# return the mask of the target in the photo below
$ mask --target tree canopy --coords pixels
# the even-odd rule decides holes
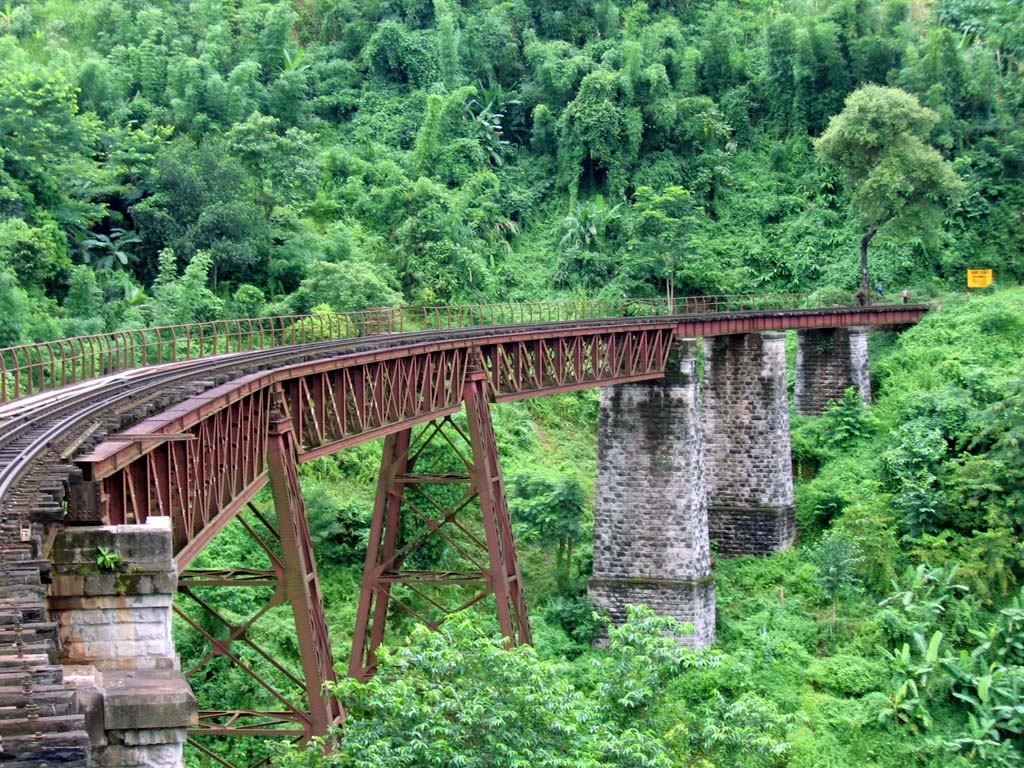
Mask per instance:
[[[867,260],[867,247],[875,234],[890,229],[902,231],[916,230],[925,238],[934,242],[940,229],[947,206],[963,192],[965,186],[951,165],[927,140],[940,120],[934,111],[921,106],[916,97],[896,88],[866,85],[847,96],[843,111],[830,120],[827,130],[814,143],[820,156],[841,169],[851,190],[851,202],[864,229],[861,245],[861,291],[866,298],[871,288]]]

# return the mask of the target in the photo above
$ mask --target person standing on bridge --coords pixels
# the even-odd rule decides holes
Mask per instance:
[[[880,300],[884,297],[884,292],[885,288],[883,283],[880,281],[878,281],[875,286],[875,290]]]
[[[866,302],[866,296],[864,291],[860,290],[856,295],[856,298],[858,306],[865,306]]]
[[[910,300],[910,294],[908,289],[904,289],[902,292],[902,304],[908,304]]]

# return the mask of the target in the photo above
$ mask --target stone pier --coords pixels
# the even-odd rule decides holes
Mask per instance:
[[[703,421],[710,538],[722,556],[767,554],[790,548],[796,533],[787,391],[787,371],[784,333],[765,332],[719,336],[705,339],[705,360]]]
[[[871,402],[871,388],[868,370],[868,349],[867,342],[868,328],[862,327],[802,330],[797,332],[798,340],[795,383],[795,405],[797,413],[804,415],[817,415],[824,412],[831,401],[840,401],[848,388],[853,387],[860,392],[865,402]]]
[[[693,624],[695,631],[679,640],[697,648],[715,641],[715,591],[711,575],[698,394],[693,340],[679,341],[669,361],[668,375],[661,380],[608,387],[601,390],[593,575],[588,590],[595,605],[621,624],[625,617],[627,604],[646,604],[659,613]]]
[[[169,518],[151,518],[146,525],[68,527],[57,538],[51,555],[54,575],[49,598],[50,616],[57,622],[66,681],[75,687],[80,712],[84,713],[92,746],[91,765],[95,768],[180,768],[187,727],[196,724],[196,702],[178,666],[171,631],[172,604],[177,585]]]

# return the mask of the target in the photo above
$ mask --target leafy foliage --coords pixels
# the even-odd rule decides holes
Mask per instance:
[[[963,184],[951,166],[938,151],[924,142],[940,119],[935,112],[921,106],[914,96],[900,90],[873,85],[865,85],[848,96],[844,110],[832,119],[827,130],[815,143],[815,148],[824,159],[842,168],[852,189],[851,203],[858,214],[865,232],[862,242],[861,289],[865,297],[870,296],[871,286],[866,258],[868,244],[875,234],[889,229],[915,227],[932,238],[939,229],[944,206],[962,192]]]
[[[633,728],[622,727],[603,716],[600,708],[561,674],[557,663],[541,661],[529,646],[508,651],[502,639],[479,634],[473,624],[456,618],[438,633],[415,629],[409,645],[382,654],[378,673],[367,685],[348,679],[332,687],[349,711],[341,744],[323,764],[342,766],[446,766],[457,765],[488,767],[531,764],[556,768],[573,766],[647,768],[671,765],[662,747]],[[662,629],[663,623],[648,617],[635,636],[659,644],[649,631]],[[673,667],[679,652],[650,659],[645,665]],[[279,764],[304,765],[302,756]]]

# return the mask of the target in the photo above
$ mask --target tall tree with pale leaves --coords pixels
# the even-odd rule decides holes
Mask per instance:
[[[934,111],[922,106],[916,97],[899,89],[866,84],[849,95],[842,112],[831,118],[828,129],[815,143],[815,150],[822,159],[838,167],[845,177],[852,204],[861,222],[863,234],[860,243],[860,289],[866,300],[870,298],[869,244],[880,231],[915,231],[926,237],[933,236],[941,227],[943,214],[947,206],[959,197],[965,186],[951,165],[927,140],[939,117]]]

